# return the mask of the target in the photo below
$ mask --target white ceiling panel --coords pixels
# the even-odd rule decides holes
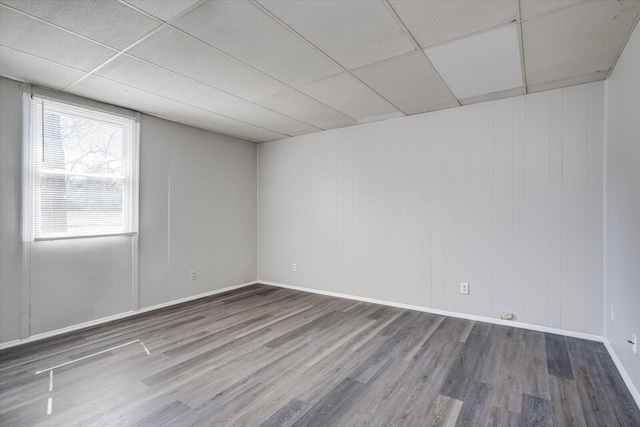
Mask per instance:
[[[186,123],[196,126],[248,140],[253,141],[265,141],[285,138],[288,136],[279,133],[257,127],[250,124],[240,122],[234,119],[222,116],[218,114],[201,111],[200,113],[190,118]]]
[[[640,10],[640,1],[592,1],[526,21],[522,25],[527,85],[535,85],[565,79],[571,77],[608,70],[612,67],[621,48],[624,44]]]
[[[414,47],[409,38],[394,19],[382,2],[364,1],[282,1],[267,0],[259,2],[316,46],[346,68],[351,69],[383,60],[395,56],[412,51]]]
[[[515,24],[433,47],[425,50],[427,57],[457,98],[466,98],[510,89],[522,86],[522,72],[518,31]]]
[[[70,87],[67,92],[103,102],[170,119],[176,121],[184,122],[192,117],[200,110],[195,107],[190,106],[138,89],[105,79],[97,76],[89,75],[85,79]]]
[[[70,88],[68,92],[100,101],[124,107],[176,121],[194,125],[245,139],[255,139],[260,137],[275,136],[279,137],[279,134],[250,125],[165,98],[134,88],[96,76],[89,76]]]
[[[284,90],[286,86],[259,72],[226,56],[183,34],[171,28],[166,28],[129,50],[130,54],[199,81],[208,85],[248,100],[257,99]]]
[[[391,113],[398,111],[395,107],[354,77],[348,73],[343,73],[338,75],[322,79],[302,86],[298,89],[304,93],[341,112],[348,116],[358,120]]]
[[[216,1],[205,3],[178,20],[174,25],[192,35],[279,80],[293,86],[301,84],[339,73],[341,68],[280,24],[275,21],[249,2],[234,0],[230,1]]]
[[[38,85],[45,86],[56,89],[62,89],[84,75],[83,72],[15,50],[0,45],[0,74],[7,77],[29,82]]]
[[[164,21],[167,21],[176,16],[197,2],[199,0],[126,0],[126,2],[160,19]]]
[[[517,96],[525,94],[525,88],[523,87],[514,88],[486,94],[460,99],[459,100],[462,105],[468,105],[483,102]]]
[[[528,19],[536,15],[571,6],[581,2],[589,1],[587,0],[555,0],[551,1],[547,0],[528,0],[520,2],[521,18],[524,20]]]
[[[528,93],[532,93],[550,90],[582,84],[606,79],[608,72],[609,71],[605,70],[603,71],[599,71],[582,75],[545,83],[530,85],[527,86]]]
[[[436,72],[428,63],[422,52],[418,52],[393,59],[352,71],[356,76],[407,114],[412,114],[456,106],[456,101],[439,78]]]
[[[309,131],[292,132],[287,135],[293,136],[296,136],[308,134],[313,133],[321,132],[323,129],[317,128],[313,128],[313,130]]]
[[[306,123],[319,127],[341,122],[348,121],[350,118],[323,104],[307,96],[292,89],[257,100],[256,103],[272,110]]]
[[[305,132],[310,132],[314,130],[314,127],[260,106],[248,102],[218,112],[219,114],[245,122],[251,123],[261,127],[285,134],[291,135],[292,133]]]
[[[500,0],[487,0],[427,1],[403,0],[391,0],[391,5],[413,36],[419,45],[423,48],[492,28],[499,25],[514,21],[516,17],[516,10],[514,1]]]
[[[83,71],[88,71],[100,64],[116,53],[116,51],[72,34],[48,24],[14,11],[4,6],[0,6],[0,44],[7,47]]]
[[[121,55],[94,73],[99,76],[131,86],[210,111],[216,111],[246,102],[239,98],[159,67],[127,55]]]
[[[160,25],[159,22],[115,0],[92,1],[78,0],[48,0],[44,1],[22,0],[0,0],[0,2],[19,10],[76,33],[121,50]]]
[[[323,126],[322,129],[327,130],[342,128],[356,125],[359,123],[353,120],[349,120],[351,121],[347,121],[328,125]]]

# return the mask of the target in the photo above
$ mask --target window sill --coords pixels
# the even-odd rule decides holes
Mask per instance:
[[[41,237],[34,238],[34,242],[45,241],[61,240],[82,239],[92,238],[107,237],[114,237],[121,236],[125,237],[132,236],[137,236],[139,232],[128,232],[126,233],[114,233],[110,234],[90,235],[61,236]]]

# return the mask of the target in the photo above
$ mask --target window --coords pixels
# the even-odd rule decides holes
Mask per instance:
[[[136,121],[132,118],[102,112],[50,100],[33,97],[31,101],[30,137],[25,152],[28,162],[24,197],[32,204],[25,209],[25,240],[32,240],[137,233],[137,174],[138,146]]]

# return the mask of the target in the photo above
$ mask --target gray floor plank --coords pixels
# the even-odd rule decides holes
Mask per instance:
[[[574,378],[566,346],[564,337],[559,335],[545,333],[545,341],[547,356],[547,366],[549,374],[568,379],[573,380]]]
[[[553,426],[553,419],[551,405],[548,400],[524,394],[523,398],[522,411],[522,425],[526,427],[534,427]]]

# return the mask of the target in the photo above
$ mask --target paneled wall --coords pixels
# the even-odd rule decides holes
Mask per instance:
[[[140,208],[140,255],[139,262],[140,280],[139,287],[141,308],[256,280],[257,248],[257,151],[256,144],[149,116],[143,115],[141,123]],[[197,270],[197,280],[190,280],[190,270]]]
[[[259,146],[259,279],[291,285],[497,318],[502,311],[512,312],[519,321],[593,334],[602,334],[603,153],[604,83],[589,84],[265,143]],[[470,282],[470,295],[459,293],[459,282]]]
[[[139,285],[138,301],[141,308],[256,280],[257,192],[257,148],[253,143],[152,117],[142,114],[141,125],[140,186]],[[134,275],[131,237],[119,237],[35,242],[32,246],[26,272],[30,286],[22,286],[23,245],[20,238],[22,84],[0,77],[0,154],[0,343],[122,313],[133,309],[132,282]],[[197,280],[190,280],[191,269],[198,272]],[[92,102],[70,97],[85,104]]]
[[[636,387],[640,391],[640,356],[632,354],[631,347],[627,342],[634,333],[640,339],[640,243],[640,26],[637,26],[622,54],[610,78],[607,82],[606,99],[607,140],[606,145],[606,188],[605,297],[605,334]],[[612,305],[615,310],[615,317],[610,316]]]

